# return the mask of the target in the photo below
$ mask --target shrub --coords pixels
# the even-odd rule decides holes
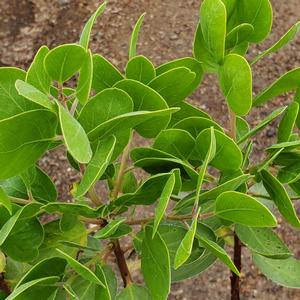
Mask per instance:
[[[125,72],[121,72],[104,57],[89,50],[89,40],[93,24],[104,9],[105,4],[101,5],[84,26],[79,43],[62,45],[50,50],[45,45],[40,48],[27,72],[13,67],[0,68],[0,176],[1,180],[0,203],[1,290],[3,299],[152,299],[167,300],[171,284],[201,274],[217,260],[221,261],[231,270],[232,299],[239,299],[239,278],[242,266],[241,257],[242,246],[247,247],[252,254],[254,264],[269,278],[280,285],[295,288],[300,288],[300,264],[275,232],[278,214],[292,227],[299,228],[300,224],[292,201],[300,198],[300,142],[296,128],[300,126],[299,111],[299,89],[289,106],[278,108],[252,129],[244,118],[252,109],[284,93],[297,90],[300,84],[300,68],[289,71],[252,99],[252,81],[251,66],[264,57],[284,47],[297,34],[299,23],[295,24],[278,42],[251,61],[247,57],[247,50],[252,44],[261,42],[267,38],[272,24],[272,11],[269,0],[203,0],[200,11],[200,21],[195,34],[194,57],[181,58],[155,67],[149,59],[136,53],[138,34],[145,15],[136,22],[130,41],[129,59]],[[57,191],[50,178],[38,166],[38,161],[45,153],[62,146],[66,147],[69,164],[81,174],[81,179],[72,190],[72,201],[65,202],[57,198]],[[216,73],[228,108],[229,128],[223,128],[205,112],[185,101],[199,86],[205,73]],[[254,165],[251,159],[254,136],[279,116],[278,138],[274,144],[265,149],[265,159]],[[140,258],[144,285],[135,283],[127,263],[132,254]],[[109,265],[114,256],[125,288],[118,289],[115,271]],[[131,147],[133,132],[143,137],[148,147]],[[101,198],[95,186],[100,181],[107,185],[107,196]],[[226,251],[229,246],[235,248],[233,261]],[[138,169],[145,171],[143,176],[136,174]]]

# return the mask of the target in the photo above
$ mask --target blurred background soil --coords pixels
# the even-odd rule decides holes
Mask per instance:
[[[192,55],[192,46],[195,27],[197,23],[200,0],[109,0],[106,11],[99,19],[93,30],[91,45],[93,52],[101,53],[122,70],[126,65],[130,33],[136,20],[143,12],[147,13],[140,36],[138,52],[150,58],[156,66],[174,58]],[[50,48],[62,43],[70,43],[78,41],[83,24],[99,4],[100,0],[0,0],[0,66],[14,66],[26,68],[41,45],[45,44]],[[221,263],[217,263],[201,276],[174,285],[169,299],[191,300],[202,299],[224,300],[229,298],[229,280],[230,272]],[[242,299],[276,300],[281,299],[300,299],[300,291],[279,287],[269,281],[252,265],[249,253],[244,250],[244,265],[242,275]],[[273,81],[282,73],[300,65],[300,37],[283,50],[266,58],[255,66],[253,80],[255,94]],[[300,18],[300,0],[271,0],[274,11],[274,22],[272,34],[268,40],[261,45],[250,49],[249,58],[254,56],[277,40],[292,25]],[[70,188],[78,177],[66,162],[64,150],[60,149],[45,156],[40,164],[52,177],[59,189],[61,199],[67,199]],[[225,107],[214,76],[208,75],[198,91],[188,100],[207,111],[219,122],[224,125],[227,123]],[[255,125],[277,107],[290,101],[292,95],[284,95],[261,108],[255,109],[248,119],[251,125]],[[277,122],[273,122],[256,139],[254,160],[259,160],[263,155],[262,149],[275,139]],[[279,229],[280,234],[291,246],[298,258],[300,257],[300,231],[292,231],[285,223]]]

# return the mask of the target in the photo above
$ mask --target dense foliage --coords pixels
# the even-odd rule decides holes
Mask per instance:
[[[92,54],[89,43],[92,26],[106,6],[101,5],[84,26],[79,43],[62,45],[50,50],[45,46],[41,46],[27,72],[11,66],[0,68],[0,225],[1,299],[49,300],[53,299],[108,300],[143,299],[166,300],[172,284],[200,274],[210,267],[216,260],[222,261],[232,272],[232,298],[238,299],[239,278],[241,270],[241,246],[247,247],[251,251],[254,263],[268,278],[281,285],[293,288],[300,288],[300,264],[276,233],[277,216],[281,216],[291,227],[300,228],[300,222],[292,201],[300,199],[300,140],[297,130],[300,126],[299,107],[300,68],[289,71],[253,98],[251,66],[264,57],[283,48],[298,33],[299,23],[295,24],[278,42],[250,62],[246,52],[252,44],[264,41],[269,34],[272,24],[272,10],[269,0],[204,0],[200,9],[200,22],[196,30],[194,45],[194,57],[184,57],[155,67],[148,58],[136,54],[138,35],[144,15],[136,23],[130,41],[128,63],[123,73],[100,54]],[[71,191],[73,201],[67,202],[57,198],[56,188],[49,177],[38,166],[38,160],[47,152],[63,146],[67,149],[66,154],[71,166],[81,174],[81,179]],[[200,85],[205,73],[215,72],[229,110],[230,128],[223,128],[205,112],[185,101]],[[293,101],[286,107],[278,108],[252,129],[244,118],[251,109],[287,92],[297,91]],[[265,150],[265,159],[254,165],[251,159],[254,136],[277,118],[281,118],[276,142]],[[134,254],[140,259],[144,285],[136,284],[130,273],[137,265],[127,263]],[[133,133],[143,138],[147,147],[132,147]],[[117,284],[116,268],[111,268],[112,261],[116,262],[124,283],[124,289]],[[225,249],[234,246],[234,260],[230,258]],[[96,187],[101,181],[101,194]]]

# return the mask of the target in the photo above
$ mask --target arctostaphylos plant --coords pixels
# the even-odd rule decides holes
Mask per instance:
[[[194,57],[184,57],[156,67],[145,57],[136,54],[137,39],[144,15],[136,23],[130,40],[129,59],[125,71],[121,72],[102,56],[89,51],[89,40],[93,24],[106,7],[103,3],[84,26],[79,43],[62,45],[50,50],[45,46],[41,47],[27,71],[11,67],[0,68],[0,197],[1,299],[48,300],[53,299],[108,300],[143,299],[166,300],[170,291],[171,284],[201,274],[218,259],[231,270],[232,299],[239,299],[239,280],[242,264],[241,257],[242,247],[247,247],[252,254],[254,264],[266,276],[278,284],[293,288],[300,288],[300,264],[276,233],[278,214],[292,227],[299,228],[300,224],[292,200],[300,199],[300,140],[296,128],[300,128],[299,106],[300,94],[299,88],[293,102],[274,111],[256,126],[251,128],[244,117],[251,109],[287,92],[296,91],[300,84],[300,68],[289,71],[253,98],[251,66],[269,54],[277,51],[293,39],[299,28],[298,22],[278,42],[251,61],[247,60],[247,49],[254,43],[262,42],[269,34],[272,23],[272,10],[269,0],[203,0],[200,11],[200,21],[195,34]],[[45,152],[64,146],[71,166],[77,170],[81,178],[71,191],[72,201],[57,198],[56,188],[48,176],[36,165]],[[209,72],[216,73],[228,110],[229,128],[223,128],[205,112],[185,101],[199,86],[204,74]],[[275,119],[281,117],[276,143],[265,149],[265,158],[256,165],[251,157],[255,135]],[[146,147],[132,147],[133,133],[145,139]],[[141,284],[141,277],[132,276],[132,271],[140,271],[145,282]],[[230,247],[234,248],[234,259],[230,258],[226,251]],[[117,284],[118,273],[123,280],[124,288]]]

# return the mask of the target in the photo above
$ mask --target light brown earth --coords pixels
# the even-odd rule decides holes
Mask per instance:
[[[93,51],[103,54],[122,70],[126,63],[129,36],[133,25],[141,13],[148,12],[140,36],[139,53],[147,56],[157,65],[171,59],[191,55],[194,29],[198,19],[198,10],[201,1],[195,0],[110,0],[106,10],[93,30],[92,45]],[[77,42],[83,23],[99,4],[99,0],[0,0],[0,66],[12,65],[20,67],[27,67],[30,63],[36,50],[43,44],[53,47],[61,43]],[[211,269],[197,278],[173,286],[170,299],[191,300],[205,299],[220,300],[229,299],[229,271],[220,263],[216,263]],[[300,291],[278,287],[263,277],[252,264],[248,252],[244,251],[243,259],[244,265],[242,276],[242,299],[278,300],[285,299],[300,299]],[[285,71],[289,70],[300,64],[300,38],[276,55],[271,55],[255,66],[254,71],[254,91],[257,92]],[[251,49],[250,56],[270,45],[300,18],[300,0],[283,1],[279,0],[271,0],[274,10],[274,25],[272,35],[263,45]],[[213,76],[207,76],[201,86],[200,90],[193,96],[191,101],[212,114],[214,118],[223,124],[226,124],[226,110]],[[42,161],[42,165],[51,175],[58,187],[62,198],[67,199],[70,187],[77,177],[65,160],[63,149],[47,155]],[[249,118],[250,123],[254,125],[276,107],[290,101],[287,95],[277,99],[263,108],[255,110]],[[270,125],[257,139],[255,154],[256,161],[263,155],[262,150],[265,144],[269,144],[275,134],[276,123]],[[281,236],[291,245],[296,255],[300,258],[300,236],[299,231],[293,231],[285,225],[280,230]]]

